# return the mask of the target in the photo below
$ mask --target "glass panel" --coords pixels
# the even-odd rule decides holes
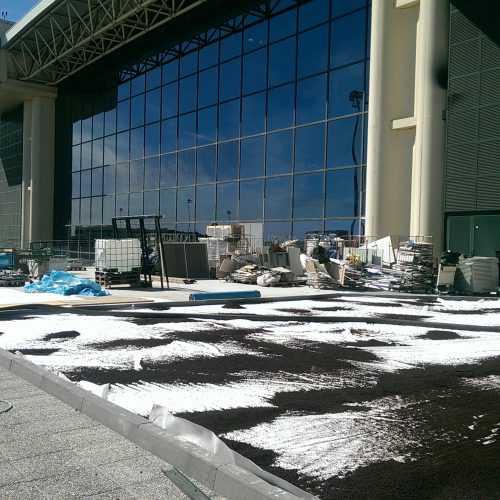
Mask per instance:
[[[161,117],[161,89],[156,89],[151,91],[146,94],[146,123],[150,123],[152,122],[159,121]]]
[[[294,181],[294,195],[293,218],[317,218],[323,216],[323,199],[324,193],[323,176],[323,172],[304,175],[296,175]]]
[[[177,182],[177,155],[174,153],[160,156],[160,188],[170,188],[176,186]]]
[[[72,174],[72,198],[79,198],[80,196],[80,172],[77,172]]]
[[[292,238],[295,239],[304,240],[307,232],[323,233],[324,220],[312,220],[300,221],[293,221],[293,231]]]
[[[254,92],[266,88],[267,69],[267,49],[263,49],[244,56],[243,61],[243,94]]]
[[[198,145],[202,145],[216,142],[217,132],[217,107],[213,107],[207,108],[198,111]]]
[[[88,142],[81,145],[81,170],[91,168],[92,162],[91,164],[92,150],[92,142]]]
[[[168,118],[177,115],[178,111],[178,83],[174,82],[162,88],[162,118]]]
[[[103,191],[104,194],[115,194],[115,185],[116,165],[105,166],[104,170]]]
[[[144,93],[140,95],[135,97],[131,99],[131,128],[139,126],[144,125],[145,113],[145,98]]]
[[[118,217],[130,215],[129,214],[128,206],[129,200],[128,202],[129,195],[127,194],[116,195],[116,213]]]
[[[220,60],[223,61],[230,59],[237,56],[241,54],[242,40],[242,33],[238,32],[233,34],[228,37],[221,40],[220,43]],[[225,32],[221,32],[222,36]]]
[[[196,189],[196,220],[201,221],[207,221],[211,222],[215,220],[216,192],[215,187],[215,183],[211,185],[199,186]]]
[[[198,97],[198,103],[199,107],[203,107],[215,104],[217,103],[218,81],[218,69],[216,66],[205,71],[200,72],[199,76]]]
[[[102,197],[98,196],[100,197],[96,197],[92,198],[91,205],[91,224],[94,225],[101,225],[102,223]]]
[[[160,214],[164,216],[166,222],[175,222],[176,218],[176,189],[170,189],[166,190],[160,191]]]
[[[298,76],[300,77],[326,71],[328,64],[328,47],[329,25],[327,24],[303,33],[299,35],[298,46]]]
[[[88,141],[92,139],[92,118],[90,117],[82,121],[82,142],[84,142]]]
[[[177,118],[170,118],[172,119],[161,121],[161,151],[162,153],[174,151],[177,149]]]
[[[146,190],[159,189],[160,164],[160,159],[157,155],[156,157],[147,158],[145,161],[144,184],[144,189]]]
[[[119,102],[117,108],[117,131],[122,131],[130,128],[130,100],[124,100],[126,101]]]
[[[148,71],[146,74],[146,89],[148,90],[161,86],[161,76],[162,68],[158,67]]]
[[[360,234],[359,219],[334,219],[325,221],[325,231],[332,231],[338,234],[339,236],[344,237],[349,235],[353,235]]]
[[[116,135],[112,135],[104,138],[104,165],[107,165],[116,163]]]
[[[155,215],[159,214],[159,190],[144,192],[144,214],[149,215]],[[146,223],[147,225],[147,220]]]
[[[179,116],[179,141],[178,145],[179,149],[182,149],[192,147],[195,145],[196,137],[196,113],[188,113],[190,114]]]
[[[245,181],[240,183],[240,197],[239,216],[239,220],[262,220],[263,214],[263,192],[264,182],[261,178],[257,180]]]
[[[269,22],[270,22],[270,33],[269,38],[271,42],[284,38],[295,33],[296,29],[297,17],[297,9],[293,9],[287,12],[271,18]]]
[[[223,223],[237,220],[238,198],[238,182],[227,183],[217,184],[217,223]]]
[[[144,158],[144,127],[140,127],[130,131],[130,159],[140,158]]]
[[[295,156],[295,171],[297,172],[310,170],[323,169],[325,164],[324,158],[325,156],[325,128],[324,124],[310,126],[296,129]]]
[[[249,177],[256,177],[264,175],[265,155],[265,138],[262,136],[246,139],[241,141],[241,156],[240,177],[244,178]]]
[[[242,136],[257,134],[265,131],[265,118],[266,96],[265,91],[260,93],[251,95],[242,99]]]
[[[129,165],[130,164],[126,163],[116,165],[116,193],[127,193],[129,190]]]
[[[72,171],[76,171],[80,170],[81,166],[81,147],[82,146],[78,145],[77,146],[73,146],[72,151]]]
[[[239,141],[233,141],[231,142],[223,143],[218,145],[218,161],[217,180],[230,180],[238,178],[239,152]]]
[[[190,150],[184,151],[178,153],[178,185],[194,184],[195,180],[195,150],[194,149]]]
[[[113,108],[105,113],[105,135],[107,135],[116,133],[116,108]]]
[[[231,99],[240,96],[241,90],[241,58],[239,58],[220,65],[220,80],[219,99],[222,101]]]
[[[92,196],[99,196],[103,194],[103,167],[99,168],[93,169],[92,174]]]
[[[144,92],[145,88],[145,75],[143,74],[136,77],[131,80],[131,95],[136,95],[142,92]]]
[[[153,123],[155,124],[149,125],[145,128],[145,156],[150,156],[159,155],[160,151],[160,123]]]
[[[142,191],[144,186],[144,160],[130,161],[130,191]]]
[[[359,188],[361,180],[359,167],[350,169],[342,169],[327,172],[326,201],[326,217],[357,217],[359,210]]]
[[[294,80],[295,76],[296,48],[296,39],[294,37],[270,46],[269,51],[269,86],[274,86]]]
[[[281,242],[288,239],[291,239],[291,229],[292,225],[290,221],[281,221],[277,222],[265,222],[263,231],[264,237],[264,244],[269,245],[275,242]]]
[[[327,79],[325,74],[299,81],[297,84],[297,116],[296,120],[297,124],[304,124],[325,119],[326,109],[326,97]]]
[[[211,182],[215,181],[216,169],[216,146],[209,146],[207,147],[199,148],[197,151],[197,175],[196,182],[199,183]]]
[[[292,130],[267,135],[266,175],[271,175],[291,172],[293,163],[293,132]]]
[[[265,194],[265,219],[272,219],[291,218],[292,201],[291,199],[292,189],[292,176],[283,176],[279,177],[271,178],[266,179]]]
[[[328,127],[328,156],[327,165],[329,168],[356,164],[360,164],[361,156],[361,114],[357,116],[329,122]]]
[[[274,130],[293,126],[294,115],[295,89],[295,84],[291,84],[283,86],[270,90],[268,94],[268,105],[267,126],[268,130]]]
[[[86,226],[90,225],[91,220],[90,218],[91,198],[84,198],[86,199],[81,199],[80,208],[80,224]]]
[[[196,109],[197,101],[197,87],[198,83],[197,79],[197,75],[193,75],[183,79],[179,83],[180,87],[179,94],[179,112],[183,113],[195,110]]]
[[[91,170],[86,170],[81,172],[80,196],[84,197],[92,195],[91,194]]]
[[[104,134],[104,113],[100,113],[93,116],[93,130],[92,134],[93,139],[99,138],[103,136]]]
[[[119,101],[120,101],[129,97],[130,97],[130,81],[118,85],[117,92],[117,96]]]
[[[218,60],[218,53],[219,43],[215,42],[199,50],[199,65],[200,69],[204,69],[216,64],[217,64]]]
[[[140,215],[144,214],[143,203],[143,193],[141,192],[139,193],[131,193],[129,196],[129,214],[133,216],[134,215]]]
[[[181,57],[180,60],[180,75],[181,77],[197,72],[198,56],[198,52],[194,51]]]
[[[73,140],[73,144],[77,144],[81,142],[81,136],[82,132],[81,121],[76,121],[78,122],[73,123],[73,136],[72,142]]]
[[[178,79],[179,61],[178,59],[174,59],[169,62],[163,66],[163,72],[162,70],[163,78],[163,83],[168,83]]]
[[[258,48],[263,47],[267,44],[268,21],[263,21],[251,27],[246,29],[243,33],[243,48],[244,52],[251,51]]]
[[[189,222],[194,221],[194,211],[195,187],[188,187],[186,188],[179,188],[177,195],[177,221],[184,221]]]
[[[332,17],[337,17],[341,15],[366,5],[366,0],[332,0]]]
[[[80,199],[74,199],[73,201],[72,199],[71,210],[71,220],[72,224],[80,224]]]
[[[116,136],[117,144],[117,152],[116,156],[117,162],[125,161],[129,159],[129,131],[120,133]]]
[[[111,225],[111,219],[116,216],[115,215],[115,196],[104,196],[103,199],[103,224],[107,225]]]
[[[301,31],[315,25],[319,24],[328,20],[330,13],[330,0],[317,0],[301,5],[299,11],[299,30]]]
[[[332,67],[336,67],[358,61],[363,59],[365,55],[365,29],[366,11],[363,10],[341,18],[332,22],[331,49],[331,58],[330,62]]]
[[[364,63],[360,63],[330,72],[329,110],[329,117],[351,114],[362,109],[364,100],[363,96],[364,82]]]
[[[240,99],[219,105],[219,140],[228,140],[239,136],[240,114]]]

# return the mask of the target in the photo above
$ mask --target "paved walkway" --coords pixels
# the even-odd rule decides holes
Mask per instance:
[[[117,499],[163,499],[174,500],[187,498],[161,471],[172,467],[146,452],[119,435],[4,369],[0,369],[0,401],[6,401],[13,406],[9,411],[0,413],[0,499],[59,499],[80,498]],[[209,498],[222,498],[211,494]]]

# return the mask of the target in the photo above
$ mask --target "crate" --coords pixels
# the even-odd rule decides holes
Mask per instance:
[[[123,273],[141,270],[141,259],[142,253],[139,239],[128,238],[130,239],[117,239],[113,240],[99,239],[95,240],[95,263],[96,271],[104,272]]]

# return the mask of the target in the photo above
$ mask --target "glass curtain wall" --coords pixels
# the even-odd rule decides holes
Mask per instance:
[[[106,95],[89,95],[71,90],[72,156],[71,223],[73,235],[85,226],[105,235],[114,216],[160,213],[165,216],[162,226],[179,231],[196,231],[203,234],[208,224],[261,223],[265,240],[274,236],[303,238],[306,231],[341,230],[354,234],[363,233],[366,125],[370,8],[368,0],[316,0],[301,4],[284,0],[270,2],[271,16],[257,22],[254,17],[245,18],[242,28],[229,36],[222,29],[218,39],[111,88]]]

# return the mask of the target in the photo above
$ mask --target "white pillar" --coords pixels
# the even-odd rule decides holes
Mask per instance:
[[[435,256],[441,254],[443,237],[443,191],[445,156],[445,122],[442,115],[446,107],[446,80],[446,73],[448,54],[449,0],[421,0],[418,25],[417,52],[416,100],[415,104],[416,114],[416,133],[411,215],[411,234],[417,236],[433,236]]]
[[[414,117],[415,62],[416,28],[418,14],[418,6],[407,8],[396,8],[393,0],[372,0],[372,13],[368,131],[367,158],[366,215],[366,235],[375,238],[391,235],[408,235],[410,228],[410,207],[413,146],[415,134],[414,128],[408,127],[396,130],[392,126],[392,121]]]
[[[31,195],[30,218],[30,241],[51,240],[53,236],[54,192],[55,123],[55,98],[45,97],[32,97],[31,143]]]

